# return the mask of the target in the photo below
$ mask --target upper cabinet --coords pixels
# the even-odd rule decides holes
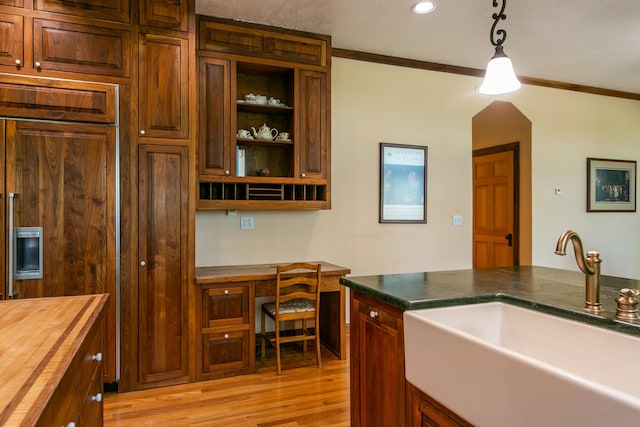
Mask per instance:
[[[330,89],[330,38],[326,36],[198,16],[198,58],[199,127],[198,162],[200,182],[198,209],[330,209],[330,125],[329,121]]]
[[[139,122],[139,136],[146,137],[181,139],[188,139],[188,60],[188,39],[140,33],[139,38],[139,84],[138,88]]]
[[[130,22],[130,17],[129,0],[34,0],[34,9],[44,11],[79,16],[85,18],[93,18],[113,21],[126,23]]]
[[[189,2],[185,0],[140,0],[139,19],[140,25],[182,31],[188,31],[189,13]]]

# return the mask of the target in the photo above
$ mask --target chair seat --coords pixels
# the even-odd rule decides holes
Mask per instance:
[[[307,312],[312,312],[315,310],[314,306],[312,302],[308,300],[301,300],[293,300],[285,302],[280,304],[280,308],[279,313],[282,314],[300,313]],[[273,316],[275,316],[275,304],[276,303],[272,302],[262,304],[262,308]]]

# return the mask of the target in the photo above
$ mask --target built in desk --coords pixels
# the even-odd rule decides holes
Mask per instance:
[[[195,283],[200,288],[196,294],[196,353],[197,359],[196,368],[198,380],[202,380],[255,372],[255,297],[275,296],[276,288],[276,264],[253,264],[248,265],[196,267]],[[346,343],[345,288],[339,284],[340,278],[350,273],[350,269],[320,261],[312,261],[321,265],[320,335],[324,345],[343,360],[347,358]]]

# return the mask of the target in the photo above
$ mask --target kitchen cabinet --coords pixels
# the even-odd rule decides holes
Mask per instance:
[[[0,328],[5,346],[11,350],[0,353],[0,383],[2,387],[4,408],[0,415],[0,425],[15,426],[21,425],[43,427],[76,425],[83,426],[101,426],[103,417],[102,390],[102,372],[104,368],[103,345],[104,324],[108,295],[98,295],[48,298],[31,300],[0,301]]]
[[[330,37],[241,23],[208,17],[199,17],[198,45],[199,65],[199,163],[199,209],[330,209],[330,127],[328,110],[330,103]],[[287,138],[277,137],[280,133],[288,134]],[[240,134],[239,130],[246,130],[248,134]]]
[[[129,0],[34,0],[34,9],[41,11],[52,12],[75,16],[121,22],[126,23],[130,22],[130,9]]]
[[[255,283],[250,281],[201,286],[197,303],[199,318],[198,324],[197,347],[202,351],[197,363],[197,380],[203,380],[255,372],[255,336],[254,329]]]
[[[471,427],[472,425],[447,408],[418,389],[407,381],[407,391],[406,395],[408,400],[407,411],[407,426],[414,427]]]
[[[159,28],[171,29],[181,31],[187,31],[189,22],[189,1],[185,0],[141,0],[139,3],[139,22],[141,26],[147,26]]]
[[[140,144],[138,158],[139,180],[138,184],[139,210],[138,232],[139,240],[137,310],[137,342],[138,382],[140,387],[159,386],[189,381],[189,325],[188,319],[189,301],[189,249],[188,237],[191,225],[189,214],[189,156],[188,147]]]
[[[139,137],[146,138],[156,138],[185,139],[189,137],[189,109],[188,72],[189,68],[188,55],[188,39],[177,38],[161,35],[141,33],[139,37],[139,74],[138,97],[138,115]]]
[[[351,387],[351,425],[355,427],[361,426],[372,427],[405,427],[405,394],[404,349],[402,310],[389,304],[352,290],[351,295],[351,329],[350,363]]]
[[[118,77],[128,77],[131,73],[131,31],[125,25],[67,22],[38,16],[0,13],[0,32],[3,36],[0,41],[0,65],[7,67],[6,72],[30,74],[41,74],[45,72],[61,72],[82,75],[81,79],[86,79],[86,75]],[[77,46],[85,46],[80,50]]]

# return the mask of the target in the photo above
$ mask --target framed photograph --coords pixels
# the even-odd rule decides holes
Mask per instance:
[[[636,212],[636,161],[587,158],[587,212]]]
[[[426,210],[427,158],[427,147],[420,146],[380,143],[380,196],[379,223],[427,223]]]

